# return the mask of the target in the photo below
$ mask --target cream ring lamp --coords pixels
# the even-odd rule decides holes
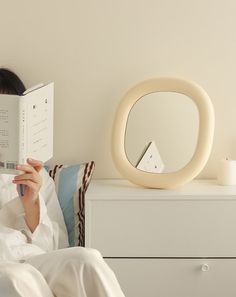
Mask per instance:
[[[193,82],[181,79],[160,77],[144,81],[131,88],[125,95],[121,101],[117,109],[113,125],[112,136],[112,157],[117,168],[121,175],[135,184],[150,188],[157,188],[170,189],[178,187],[190,181],[200,173],[207,161],[211,152],[214,133],[214,125],[215,121],[213,105],[209,97],[202,87]],[[133,106],[138,100],[144,96],[156,92],[174,92],[183,94],[191,98],[195,103],[197,107],[199,115],[199,127],[198,138],[196,148],[191,160],[184,167],[177,171],[168,173],[153,173],[142,171],[134,167],[127,158],[125,147],[125,136],[127,123],[129,114]]]

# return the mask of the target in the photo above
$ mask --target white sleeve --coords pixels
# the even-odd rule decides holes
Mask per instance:
[[[40,215],[39,223],[33,233],[30,230],[25,222],[24,215],[18,217],[18,230],[24,233],[27,237],[29,242],[36,245],[42,249],[47,252],[60,248],[64,248],[69,246],[68,241],[68,237],[64,220],[63,216],[55,189],[54,183],[52,179],[48,174],[45,169],[42,169],[40,173],[43,179],[42,187],[41,187],[39,195]]]

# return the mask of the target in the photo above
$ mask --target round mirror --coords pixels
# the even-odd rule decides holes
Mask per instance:
[[[192,100],[183,94],[171,92],[156,92],[145,96],[139,99],[133,106],[129,114],[126,128],[125,139],[125,149],[127,157],[131,164],[137,168],[144,171],[157,173],[164,172],[174,172],[179,170],[185,166],[192,158],[196,148],[198,136],[199,120],[198,111],[196,106]]]
[[[129,90],[122,99],[116,113],[113,125],[112,136],[112,154],[114,162],[121,174],[132,182],[146,187],[157,188],[174,188],[183,184],[191,180],[198,175],[205,165],[210,155],[213,140],[214,130],[214,110],[210,99],[206,92],[200,86],[193,82],[176,78],[157,78],[141,82]],[[198,134],[194,153],[188,163],[184,165],[177,164],[181,169],[173,169],[169,172],[154,173],[138,169],[132,162],[136,161],[129,160],[127,155],[126,140],[126,136],[127,124],[131,110],[137,101],[149,94],[161,92],[167,92],[183,94],[195,103],[198,113]],[[174,120],[170,115],[166,118],[170,124]],[[190,125],[190,122],[196,122],[192,118],[184,125]],[[178,135],[174,135],[175,142],[178,142]],[[135,135],[141,132],[135,127]],[[184,145],[184,155],[188,155],[186,148]],[[178,159],[180,156],[176,153],[174,158]],[[167,110],[173,110],[171,101],[171,105]],[[169,150],[176,149],[171,147]]]

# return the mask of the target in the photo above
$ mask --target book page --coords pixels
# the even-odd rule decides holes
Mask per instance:
[[[45,162],[49,160],[53,155],[53,83],[42,87],[22,97],[25,101],[26,111],[25,115],[26,119],[26,142],[24,155],[25,159],[29,157]]]
[[[7,95],[1,94],[0,97],[0,171],[2,174],[5,169],[8,170],[15,169],[16,164],[18,163],[19,151],[19,124],[18,126],[19,118],[19,104],[20,96],[14,95]]]

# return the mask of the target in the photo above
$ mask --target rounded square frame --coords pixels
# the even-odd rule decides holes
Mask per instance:
[[[122,99],[117,109],[113,125],[112,136],[112,154],[113,160],[118,170],[125,178],[138,185],[150,188],[158,188],[169,189],[178,187],[190,181],[199,174],[207,162],[211,152],[214,134],[215,119],[213,105],[208,95],[203,88],[194,82],[177,78],[162,77],[158,78],[150,79],[139,83],[129,90]],[[199,116],[199,130],[196,148],[194,153],[191,159],[184,167],[177,171],[168,173],[153,173],[142,171],[134,167],[130,162],[127,157],[125,149],[125,135],[128,118],[130,112],[135,103],[142,97],[154,92],[175,92],[183,94],[191,98],[197,107]]]

